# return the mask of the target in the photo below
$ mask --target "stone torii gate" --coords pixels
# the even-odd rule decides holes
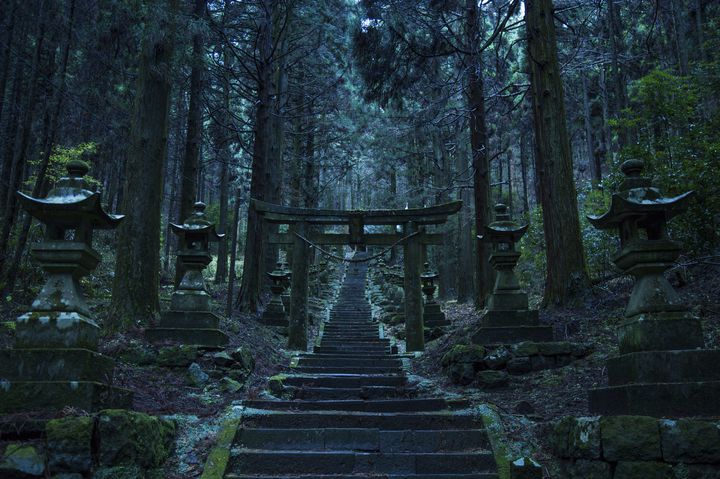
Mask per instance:
[[[289,207],[269,203],[253,199],[250,205],[265,222],[279,225],[284,224],[291,226],[288,233],[269,233],[268,243],[278,245],[292,245],[292,284],[291,310],[288,332],[288,348],[306,350],[307,342],[308,253],[311,245],[386,246],[402,245],[404,249],[404,277],[406,332],[407,351],[424,351],[423,305],[420,279],[423,261],[423,246],[443,244],[443,235],[438,233],[426,233],[425,226],[444,224],[449,217],[460,210],[462,202],[458,201],[425,208],[381,210],[338,210]],[[347,225],[348,233],[325,233],[312,231],[310,226]],[[393,233],[367,233],[364,226],[393,226]],[[394,231],[397,224],[403,228],[401,233]]]

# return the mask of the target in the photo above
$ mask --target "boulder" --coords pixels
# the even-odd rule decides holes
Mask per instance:
[[[236,362],[232,356],[226,351],[222,351],[214,354],[212,356],[213,363],[218,366],[225,368],[232,366]]]
[[[519,375],[524,374],[532,371],[532,365],[531,361],[529,357],[517,357],[508,361],[506,366],[508,374]]]
[[[612,474],[610,464],[605,461],[580,459],[576,461],[564,461],[561,465],[561,470],[562,472],[560,476],[564,479],[612,479]]]
[[[672,420],[660,421],[660,431],[662,442],[663,459],[668,462],[681,463],[695,463],[720,464],[720,424],[710,421],[687,419],[681,419],[676,421]]]
[[[564,417],[551,425],[549,440],[553,453],[558,456],[564,458],[601,459],[601,438],[600,417]]]
[[[539,350],[538,343],[533,342],[529,341],[524,341],[519,343],[512,345],[512,352],[514,356],[519,357],[531,356],[539,354]]]
[[[198,354],[198,350],[196,346],[184,345],[180,345],[161,348],[158,353],[157,362],[158,366],[173,367],[185,367],[191,364],[196,358]]]
[[[503,369],[512,358],[511,353],[507,349],[503,348],[499,348],[488,354],[484,359],[485,363],[488,367],[488,368],[496,370]]]
[[[478,345],[455,345],[442,357],[441,364],[447,375],[454,383],[462,385],[470,384],[475,378],[477,372],[487,368],[484,361],[485,353],[485,348]]]
[[[95,471],[91,479],[145,479],[145,474],[143,470],[136,465],[122,465],[124,466],[106,467],[102,467]]]
[[[223,377],[220,381],[220,390],[233,394],[239,392],[243,388],[243,384],[235,380],[228,377]]]
[[[192,363],[189,367],[187,372],[188,378],[191,384],[197,387],[202,387],[209,379],[209,375],[203,371],[201,367],[196,363]]]
[[[36,477],[43,477],[45,469],[45,457],[35,446],[27,444],[11,443],[6,445],[0,460],[0,477],[10,479],[20,479]]]
[[[653,461],[661,458],[660,428],[657,419],[644,416],[605,416],[600,421],[601,430],[603,457],[609,461]],[[644,477],[641,475],[633,477]]]
[[[99,413],[97,430],[99,439],[98,456],[99,465],[107,467],[132,464],[144,468],[158,467],[166,460],[172,451],[175,433],[175,424],[170,421],[138,412],[123,410],[104,410]]]
[[[66,472],[88,472],[92,467],[92,442],[94,426],[94,418],[87,416],[69,417],[49,421],[46,425],[47,448],[48,458],[48,466],[51,473]]]

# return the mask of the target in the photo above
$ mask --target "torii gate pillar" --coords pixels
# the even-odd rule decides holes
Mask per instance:
[[[404,300],[406,328],[406,351],[424,351],[425,346],[423,316],[423,304],[421,288],[421,270],[423,249],[420,235],[415,235],[406,241],[404,247]],[[412,221],[404,224],[404,234],[409,235],[419,231],[418,225]]]
[[[293,242],[292,255],[291,298],[291,304],[288,331],[288,348],[303,351],[307,351],[307,314],[308,292],[308,276],[309,268],[308,259],[309,247],[306,242],[296,235]],[[307,235],[307,225],[304,221],[296,224],[296,233],[303,236]]]

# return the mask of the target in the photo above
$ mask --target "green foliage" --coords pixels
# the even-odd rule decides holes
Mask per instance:
[[[720,118],[711,85],[720,84],[720,69],[715,61],[687,77],[679,76],[660,70],[655,70],[631,85],[630,94],[631,103],[621,119],[614,123],[613,127],[627,129],[636,140],[621,151],[619,161],[635,157],[645,161],[646,173],[653,176],[657,185],[668,195],[693,190],[698,192],[688,214],[679,217],[671,223],[671,234],[693,252],[710,249],[720,243],[717,225],[720,212],[720,186],[716,180],[720,174]],[[611,184],[617,184],[619,179],[617,175],[609,179]],[[614,165],[613,171],[618,171],[618,165]]]
[[[94,153],[98,150],[96,142],[86,142],[71,147],[55,146],[51,155],[46,173],[46,183],[52,185],[60,178],[66,175],[66,167],[69,162],[75,160],[82,160],[87,161],[87,157],[82,157],[86,153]],[[92,187],[99,187],[101,183],[91,176],[86,176],[85,179]],[[25,185],[29,188],[32,188],[38,178],[34,175],[28,178]],[[36,171],[40,164],[40,157],[29,162]]]

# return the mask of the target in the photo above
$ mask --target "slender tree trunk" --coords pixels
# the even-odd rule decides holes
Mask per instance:
[[[204,57],[204,44],[202,32],[197,30],[192,36],[192,61],[189,96],[189,103],[187,123],[185,153],[182,164],[181,173],[180,206],[180,221],[183,221],[192,214],[193,206],[198,197],[198,187],[197,183],[202,135],[202,104],[203,82],[205,70]],[[204,17],[207,0],[194,0],[193,20],[198,21]]]
[[[489,223],[489,210],[491,203],[490,178],[486,120],[485,112],[482,61],[480,52],[475,52],[468,60],[468,80],[467,97],[468,103],[471,153],[472,157],[475,215],[475,230],[477,234],[483,234],[485,226]],[[475,288],[475,303],[477,307],[482,307],[485,303],[485,299],[492,287],[492,273],[489,263],[489,249],[487,243],[476,239]],[[467,0],[467,40],[472,49],[479,41],[479,25],[477,0]]]
[[[68,17],[67,34],[64,40],[60,62],[59,83],[55,90],[49,107],[46,111],[44,131],[45,131],[41,159],[32,193],[32,197],[42,197],[47,190],[47,183],[46,176],[56,137],[58,120],[62,107],[66,83],[66,75],[69,56],[72,40],[73,24],[75,9],[75,0],[70,0],[68,8]],[[24,253],[32,220],[32,216],[25,214],[12,261],[5,271],[4,280],[0,283],[4,284],[3,297],[13,292],[21,259]]]
[[[11,3],[7,9],[8,14],[7,19],[7,24],[4,30],[3,52],[0,58],[0,121],[3,117],[3,113],[5,104],[5,93],[11,60],[12,54],[12,48],[14,41],[13,33],[15,29],[17,8],[19,0],[11,0]]]
[[[611,51],[611,60],[613,72],[613,80],[615,92],[615,116],[619,117],[623,109],[627,108],[628,102],[627,89],[624,71],[621,67],[620,55],[624,49],[624,45],[622,37],[622,24],[616,4],[616,0],[608,0],[608,24],[610,33]],[[629,141],[629,133],[626,128],[620,128],[618,131],[619,146],[618,150],[627,145]]]
[[[573,175],[572,154],[566,123],[563,91],[558,60],[552,0],[525,0],[525,19],[528,37],[528,55],[531,67],[530,74],[536,150],[536,170],[539,178],[547,258],[547,275],[545,285],[544,304],[564,304],[589,283],[585,267],[577,204],[577,197]]]
[[[530,209],[529,204],[528,180],[527,141],[525,130],[523,127],[520,136],[520,161],[522,185],[523,197],[522,196],[523,212],[524,216],[527,218]]]
[[[159,314],[160,222],[162,201],[163,171],[167,149],[167,125],[171,87],[171,69],[177,0],[148,0],[148,12],[143,33],[127,160],[122,212],[126,215],[118,230],[117,253],[111,311],[108,321],[109,330],[118,330],[127,328],[138,323],[146,325]]]
[[[234,289],[236,277],[236,263],[239,221],[239,214],[241,198],[241,189],[237,187],[233,205],[233,211],[232,226],[230,232],[231,236],[230,241],[230,260],[228,280],[228,288],[226,308],[226,317],[231,317],[232,313],[232,308],[234,296]]]
[[[40,5],[38,28],[35,47],[33,56],[25,99],[19,117],[19,125],[15,145],[12,150],[10,173],[4,206],[5,212],[0,233],[0,272],[4,269],[8,251],[10,237],[18,211],[18,202],[15,193],[21,186],[29,146],[31,141],[32,125],[37,98],[36,96],[39,77],[40,66],[46,33],[48,8],[45,0],[41,0]],[[11,156],[7,156],[4,161],[9,161]],[[12,141],[9,137],[7,141]]]
[[[270,0],[263,0],[263,16],[258,35],[259,53],[257,76],[257,100],[255,106],[254,134],[250,198],[266,200],[266,176],[267,160],[269,152],[268,144],[270,140],[269,127],[271,110],[272,54],[272,8]],[[244,263],[243,274],[238,299],[238,306],[241,311],[254,312],[258,309],[261,287],[261,279],[264,254],[263,242],[264,238],[263,227],[260,219],[253,208],[249,206],[247,216],[247,229],[244,253]]]
[[[602,181],[602,178],[600,166],[596,160],[592,127],[591,120],[590,99],[588,90],[586,74],[582,74],[583,105],[585,137],[587,153],[587,160],[589,167],[591,179],[591,182],[593,189],[597,189]]]

